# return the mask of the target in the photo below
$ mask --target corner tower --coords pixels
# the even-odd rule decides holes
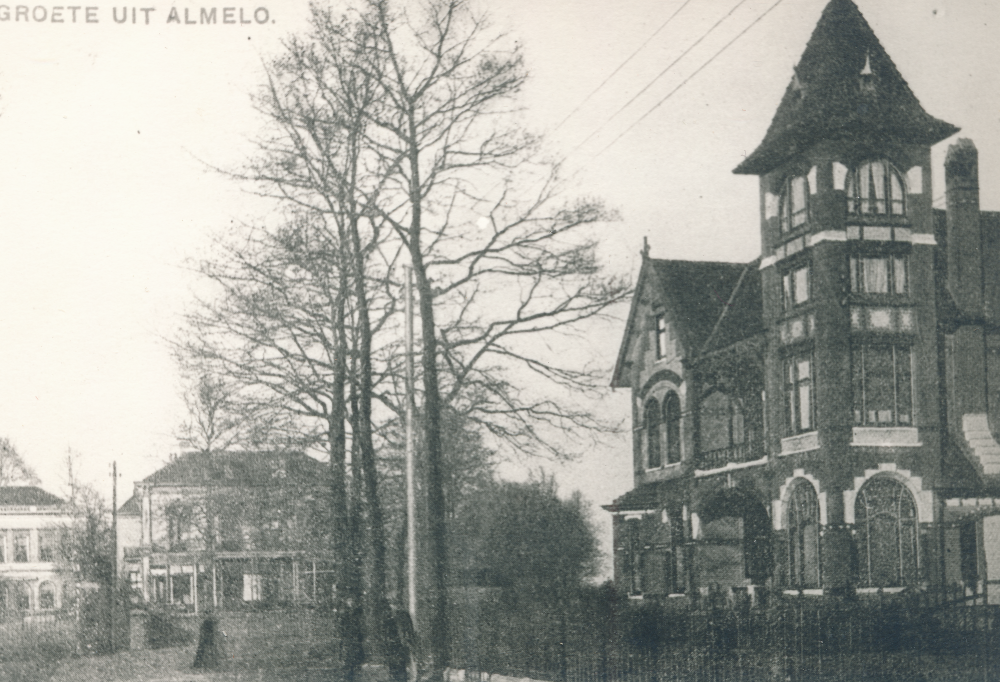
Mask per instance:
[[[818,22],[762,143],[734,171],[760,177],[763,318],[768,337],[765,373],[767,444],[775,486],[774,528],[783,532],[790,564],[815,564],[814,553],[823,557],[820,582],[825,586],[905,584],[930,579],[936,560],[922,554],[931,543],[917,547],[917,525],[934,521],[931,489],[941,481],[941,416],[939,393],[930,146],[957,132],[957,128],[926,113],[852,0],[831,0]],[[901,494],[903,489],[913,500],[913,542],[910,556],[877,556],[851,574],[848,545],[866,532],[857,516],[866,496]],[[809,476],[826,506],[822,541],[812,547],[789,526],[795,522],[781,490],[791,490],[803,475]],[[880,481],[865,489],[873,475]]]

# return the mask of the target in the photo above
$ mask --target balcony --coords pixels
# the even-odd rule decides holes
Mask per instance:
[[[743,442],[731,445],[727,447],[697,453],[697,469],[704,471],[723,468],[730,464],[739,464],[756,461],[765,456],[765,452],[762,442],[757,438],[751,438]]]

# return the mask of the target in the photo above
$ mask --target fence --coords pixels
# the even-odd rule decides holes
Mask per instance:
[[[768,604],[752,603],[748,599],[718,603],[694,602],[685,598],[635,607],[613,597],[575,599],[547,610],[533,609],[529,614],[497,599],[482,599],[453,622],[452,664],[473,677],[485,673],[567,682],[620,682],[672,680],[696,682],[777,681],[1000,680],[1000,607],[960,603],[941,595],[876,595],[847,600],[805,596],[776,596]]]

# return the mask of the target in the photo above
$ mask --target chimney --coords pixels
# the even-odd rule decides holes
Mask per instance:
[[[982,234],[980,224],[978,162],[978,152],[972,140],[962,138],[949,147],[945,162],[946,203],[947,211],[947,280],[948,288],[963,315],[977,319],[983,317],[983,293]]]

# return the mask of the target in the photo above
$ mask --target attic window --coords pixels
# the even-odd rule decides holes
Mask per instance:
[[[779,214],[782,233],[786,233],[797,228],[805,223],[808,217],[808,209],[809,187],[807,177],[803,175],[790,178],[785,183],[782,194]]]
[[[873,215],[905,215],[905,184],[901,175],[887,160],[867,161],[860,165],[848,176],[846,188],[848,214]]]
[[[656,358],[661,359],[665,358],[667,354],[668,334],[667,322],[664,314],[658,314],[655,319],[656,331]]]

